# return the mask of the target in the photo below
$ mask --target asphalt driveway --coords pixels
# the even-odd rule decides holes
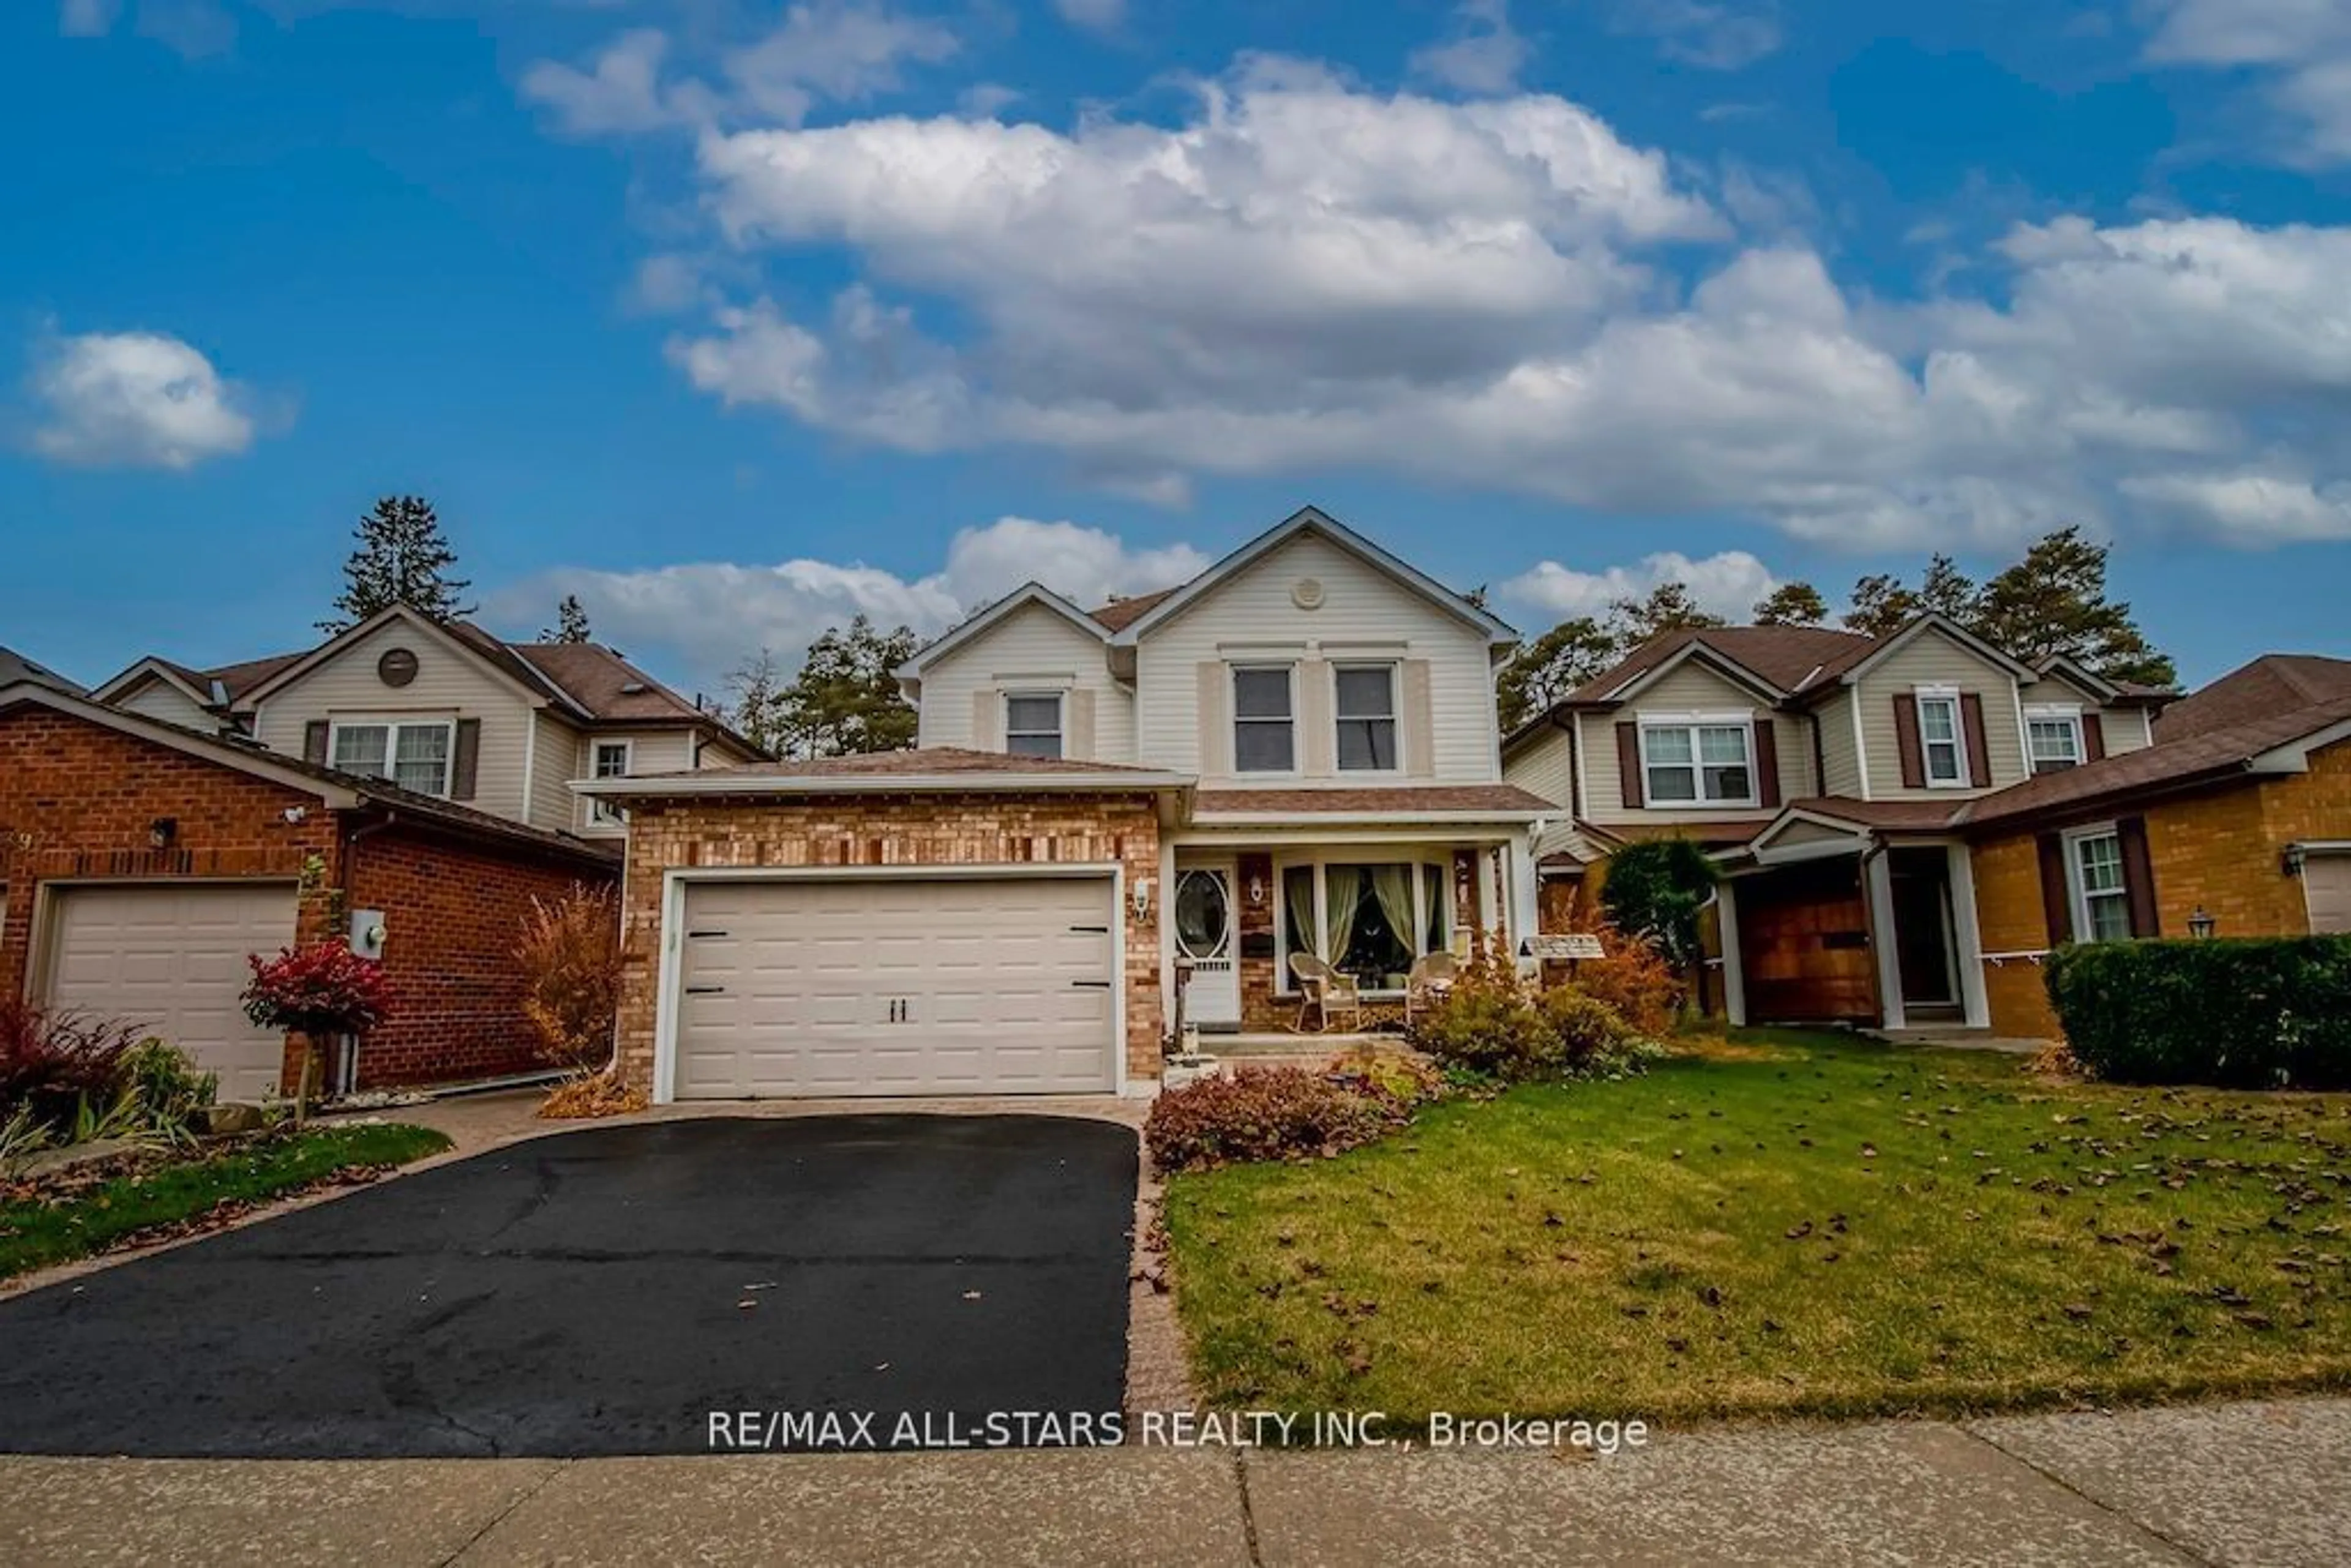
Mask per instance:
[[[713,1412],[836,1412],[845,1440],[867,1413],[875,1447],[905,1430],[1037,1443],[1080,1435],[1073,1415],[1117,1412],[1123,1389],[1137,1147],[1131,1129],[1099,1122],[1043,1116],[866,1114],[782,1119],[696,1119],[600,1129],[526,1142],[0,1303],[0,1453],[313,1458],[672,1454],[710,1451]],[[834,1433],[735,1420],[724,1436],[806,1448]],[[989,1412],[1055,1412],[1059,1419],[985,1423]]]

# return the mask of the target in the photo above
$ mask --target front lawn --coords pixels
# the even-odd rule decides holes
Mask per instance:
[[[1514,1090],[1495,1101],[1437,1106],[1406,1133],[1330,1161],[1245,1166],[1174,1178],[1165,1203],[1179,1308],[1204,1392],[1225,1406],[1382,1410],[1399,1422],[1436,1410],[1678,1420],[1746,1416],[1954,1411],[2351,1385],[2351,1286],[2346,1277],[2351,1095],[2271,1095],[2058,1085],[2032,1077],[2013,1056],[1878,1046],[1840,1036],[1761,1032],[1662,1064],[1643,1080]]]
[[[383,1169],[443,1151],[451,1145],[443,1134],[421,1127],[381,1124],[266,1134],[196,1158],[152,1155],[128,1157],[121,1174],[68,1172],[0,1190],[0,1280],[59,1262],[221,1225],[256,1206],[316,1185],[371,1179]]]

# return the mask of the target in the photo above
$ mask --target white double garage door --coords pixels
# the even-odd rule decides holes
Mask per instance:
[[[1118,1087],[1120,914],[1113,877],[1104,872],[1081,875],[871,876],[682,882],[671,902],[671,1082],[678,1099],[1106,1092]]]
[[[217,1073],[223,1101],[259,1102],[278,1091],[284,1036],[253,1027],[243,1015],[240,996],[249,977],[248,955],[273,956],[294,941],[298,894],[294,883],[189,883],[171,884],[50,884],[43,897],[43,995],[49,1006],[93,1019],[120,1022],[178,1045],[204,1070]]]

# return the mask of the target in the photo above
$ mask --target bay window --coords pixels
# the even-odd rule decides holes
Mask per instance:
[[[341,771],[384,779],[418,793],[445,797],[449,792],[454,725],[446,720],[335,724],[332,728],[329,756],[333,767]]]
[[[1448,950],[1451,926],[1450,879],[1445,866],[1416,862],[1330,862],[1288,864],[1280,873],[1279,990],[1288,994],[1294,983],[1287,964],[1290,953],[1319,955],[1367,992],[1400,993],[1414,961],[1423,954]]]
[[[1687,720],[1644,717],[1639,726],[1645,800],[1653,807],[1711,805],[1750,807],[1758,804],[1751,726],[1746,718],[1714,720],[1701,718]]]

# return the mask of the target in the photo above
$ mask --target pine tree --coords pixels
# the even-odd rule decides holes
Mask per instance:
[[[1596,621],[1587,616],[1566,620],[1538,639],[1519,648],[1496,674],[1499,718],[1505,734],[1546,712],[1570,692],[1614,662],[1617,655],[1617,641]]]
[[[353,530],[358,544],[345,564],[345,590],[333,601],[337,617],[318,623],[320,631],[333,636],[395,604],[405,604],[437,621],[457,620],[472,613],[474,607],[458,602],[469,581],[444,575],[457,560],[444,534],[433,506],[421,497],[387,497],[379,499]]]
[[[559,601],[557,624],[552,628],[542,629],[538,639],[541,643],[587,643],[593,641],[588,615],[576,594],[568,593]]]
[[[866,615],[858,614],[847,628],[832,627],[816,640],[798,677],[778,694],[778,708],[783,716],[781,746],[794,755],[826,757],[903,749],[914,746],[918,730],[916,712],[899,690],[895,671],[920,645],[912,629],[902,626],[885,633],[876,629]]]
[[[2107,595],[2106,572],[2111,546],[2091,542],[2078,527],[2068,527],[2035,541],[2022,560],[1991,579],[1976,598],[1972,630],[1988,641],[2030,664],[2059,654],[2109,680],[2170,686],[2178,675],[2172,661],[2152,645],[2131,616],[2129,604],[2112,601]]]
[[[1620,650],[1626,652],[1664,632],[1688,628],[1719,627],[1727,624],[1723,618],[1700,610],[1687,583],[1667,580],[1656,585],[1646,598],[1616,600],[1609,608],[1608,628],[1615,637]]]
[[[1755,624],[1812,627],[1821,625],[1827,618],[1827,607],[1820,592],[1809,583],[1795,581],[1782,584],[1752,607],[1752,617]]]
[[[1889,635],[1917,614],[1919,603],[1917,594],[1891,574],[1875,574],[1863,577],[1855,584],[1851,605],[1842,619],[1844,629],[1876,638]]]
[[[781,708],[782,682],[779,669],[771,651],[764,647],[724,677],[734,702],[722,709],[733,729],[764,751],[778,756],[787,754],[786,719]]]

